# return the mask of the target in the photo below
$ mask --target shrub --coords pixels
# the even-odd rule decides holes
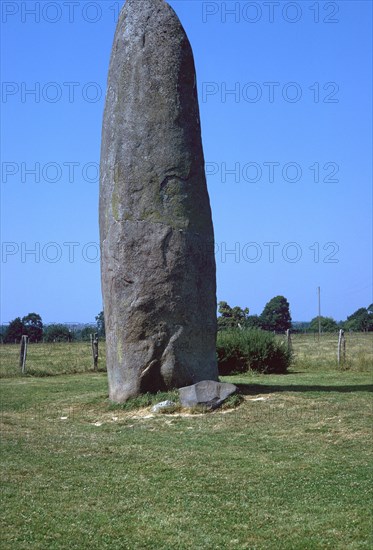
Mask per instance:
[[[273,334],[259,329],[245,330],[232,329],[224,331],[218,333],[217,344],[217,350],[219,374],[224,375],[247,372],[251,370],[263,373],[273,373],[277,374],[286,373],[291,361],[291,353],[287,348],[285,342],[279,342]]]

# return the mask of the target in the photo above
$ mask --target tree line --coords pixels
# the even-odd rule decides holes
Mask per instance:
[[[27,335],[31,343],[42,342],[69,342],[78,340],[89,341],[91,333],[98,333],[100,337],[105,337],[105,330],[103,312],[101,312],[95,317],[96,323],[77,330],[72,330],[67,324],[48,324],[44,325],[41,316],[36,313],[30,313],[22,318],[18,317],[11,321],[8,326],[2,328],[1,336],[4,343],[18,343],[21,339],[22,335]]]
[[[218,331],[234,328],[251,329],[255,328],[273,332],[282,333],[289,329],[293,332],[318,332],[319,328],[319,320],[322,332],[335,332],[341,329],[348,331],[364,332],[373,331],[373,303],[366,308],[360,308],[353,313],[344,321],[338,322],[331,317],[317,316],[313,318],[310,322],[297,323],[293,323],[291,318],[289,301],[283,296],[276,296],[267,303],[260,315],[249,315],[249,308],[242,308],[238,306],[232,307],[225,301],[219,302]]]
[[[260,315],[249,315],[249,308],[242,308],[238,306],[232,307],[225,301],[219,302],[218,331],[234,328],[251,329],[260,329],[278,333],[282,333],[289,329],[293,332],[319,332],[319,317],[315,317],[309,322],[293,323],[291,318],[289,301],[283,296],[276,296],[267,303]],[[8,326],[2,327],[1,338],[4,343],[18,343],[23,335],[27,335],[30,342],[64,342],[80,340],[89,340],[92,333],[98,333],[99,337],[105,337],[105,329],[104,314],[102,310],[95,318],[96,323],[74,331],[66,324],[43,324],[41,316],[36,313],[30,313],[22,318],[18,317],[11,321]],[[344,321],[338,322],[330,317],[320,316],[321,332],[335,332],[342,328],[347,331],[364,332],[373,331],[373,303],[366,308],[360,308],[353,313]]]

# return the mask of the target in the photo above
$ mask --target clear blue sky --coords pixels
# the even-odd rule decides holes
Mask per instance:
[[[197,0],[171,0],[172,5],[188,33],[195,55],[208,183],[215,229],[218,291],[218,300],[250,308],[250,313],[260,313],[268,300],[281,293],[290,301],[293,320],[309,320],[317,314],[317,287],[321,286],[322,314],[339,320],[372,302],[372,2],[367,1],[314,2],[204,2]],[[124,2],[23,2],[2,0],[2,67],[1,290],[1,323],[34,311],[40,313],[44,322],[63,321],[91,322],[102,307],[98,253],[98,171],[101,126],[108,65],[117,12]]]

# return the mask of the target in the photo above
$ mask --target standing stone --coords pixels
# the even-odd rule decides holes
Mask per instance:
[[[107,359],[110,398],[119,403],[140,393],[184,386],[206,379],[217,380],[216,347],[216,284],[213,228],[205,175],[195,71],[193,55],[186,33],[172,8],[162,0],[128,0],[120,14],[111,55],[102,137],[100,188],[100,229],[102,286],[105,316]]]

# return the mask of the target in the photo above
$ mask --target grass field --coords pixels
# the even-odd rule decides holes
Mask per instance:
[[[225,379],[239,385],[245,400],[238,408],[201,415],[152,415],[149,408],[131,408],[108,403],[106,372],[40,377],[4,377],[1,384],[2,462],[1,548],[10,550],[33,549],[210,549],[356,549],[372,547],[372,370],[369,361],[369,340],[365,338],[364,362],[354,364],[347,370],[337,370],[331,360],[322,367],[308,359],[301,370],[299,361],[288,375],[242,375]],[[28,365],[42,374],[91,369],[89,347],[82,344],[56,344],[31,347]],[[1,346],[3,376],[17,365],[14,346]]]
[[[93,370],[92,363],[92,354],[90,342],[63,342],[61,343],[47,343],[29,344],[26,363],[26,370],[28,375],[35,376],[50,376],[62,374],[74,374],[87,372]],[[13,344],[0,345],[0,377],[20,376],[19,360],[20,346]],[[99,370],[106,370],[105,349],[105,342],[100,342],[99,347]]]
[[[298,368],[308,368],[324,370],[326,368],[338,368],[337,358],[338,338],[338,333],[326,333],[321,335],[320,340],[317,334],[293,334],[292,339],[294,355],[294,365]],[[340,368],[345,369],[364,370],[369,369],[373,362],[373,333],[345,333],[346,347],[345,361],[341,356],[341,363]]]
[[[92,356],[89,342],[76,342],[72,343],[59,343],[29,344],[26,366],[27,374],[33,376],[48,376],[60,374],[72,374],[92,371]],[[315,370],[338,369],[337,358],[337,352],[338,334],[321,334],[320,342],[316,334],[292,334],[292,339],[294,355],[293,368],[298,369],[310,369]],[[352,333],[346,335],[346,359],[339,369],[365,370],[373,363],[373,333]],[[19,345],[0,345],[0,377],[20,376],[19,359]],[[106,371],[105,352],[105,342],[101,341],[99,345],[99,371]],[[277,337],[284,340],[282,336]]]

